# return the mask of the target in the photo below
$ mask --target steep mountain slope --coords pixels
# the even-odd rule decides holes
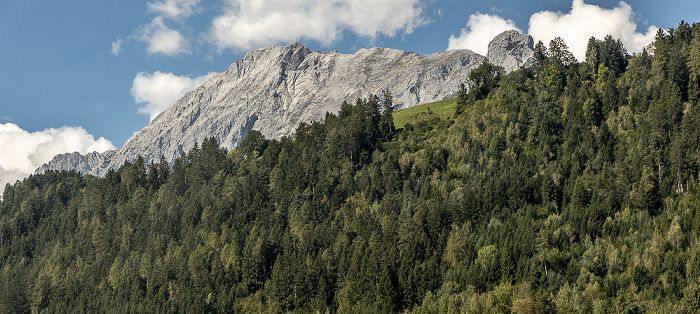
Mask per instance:
[[[234,148],[252,128],[259,131],[269,138],[278,138],[292,133],[299,123],[319,120],[328,112],[337,112],[343,101],[353,102],[356,98],[386,92],[392,92],[397,109],[443,99],[453,96],[470,71],[481,63],[484,57],[469,50],[450,50],[426,56],[385,48],[362,49],[354,54],[312,52],[301,44],[295,43],[288,46],[264,48],[246,54],[244,58],[232,64],[228,70],[213,77],[200,87],[188,93],[139,132],[120,150],[108,153],[101,157],[66,154],[57,156],[49,163],[38,169],[38,174],[50,170],[74,170],[99,176],[141,155],[146,161],[157,160],[162,156],[171,161],[208,137],[214,136],[223,147]],[[526,35],[509,34],[510,40],[498,39],[491,43],[490,49],[499,49],[498,58],[511,56],[506,52],[513,50],[522,56],[522,51],[532,50],[532,39]],[[516,66],[511,59],[491,59],[496,64],[508,64],[510,70]],[[530,60],[524,60],[521,65],[527,65]]]

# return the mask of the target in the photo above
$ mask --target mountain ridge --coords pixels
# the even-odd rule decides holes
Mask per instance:
[[[343,101],[351,102],[358,98],[389,92],[393,93],[396,110],[455,96],[460,83],[465,81],[471,69],[476,68],[486,57],[465,49],[447,50],[424,56],[411,52],[379,47],[358,50],[355,54],[313,52],[297,42],[287,46],[268,47],[249,52],[241,59],[231,64],[226,71],[215,75],[198,88],[187,93],[168,109],[164,111],[129,140],[121,149],[104,153],[100,156],[93,154],[84,155],[69,153],[55,156],[53,160],[37,169],[36,174],[50,170],[75,170],[85,174],[103,176],[109,171],[141,155],[146,162],[159,160],[162,156],[170,162],[208,137],[214,136],[223,147],[234,148],[250,130],[258,130],[268,138],[279,138],[293,133],[299,123],[319,120],[328,112],[337,112]],[[533,54],[532,37],[514,32],[506,32],[493,39],[489,46],[490,62],[503,66],[509,71],[532,64]]]

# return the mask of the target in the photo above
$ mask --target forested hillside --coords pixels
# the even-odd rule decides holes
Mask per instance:
[[[101,178],[68,172],[47,172],[6,188],[0,207],[0,311],[14,313],[34,311],[63,312],[389,312],[443,313],[448,312],[696,312],[700,311],[700,186],[700,24],[681,23],[676,29],[658,33],[652,51],[629,56],[620,42],[610,37],[589,42],[586,60],[576,61],[561,40],[536,45],[536,65],[504,76],[499,68],[486,63],[471,73],[460,94],[454,116],[446,118],[426,112],[398,131],[393,128],[390,94],[343,105],[338,115],[327,114],[324,121],[299,125],[294,137],[269,141],[253,130],[234,151],[222,150],[214,140],[206,140],[170,165],[164,161],[158,164],[129,163]]]

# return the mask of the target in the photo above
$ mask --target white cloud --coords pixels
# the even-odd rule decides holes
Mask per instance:
[[[200,0],[160,0],[162,1],[148,2],[147,4],[148,12],[154,13],[160,16],[172,19],[184,18],[188,17],[192,15],[196,12],[197,6]]]
[[[505,31],[510,30],[515,30],[523,32],[517,28],[514,21],[504,19],[496,15],[482,14],[471,14],[466,27],[462,29],[459,37],[451,36],[448,42],[448,50],[453,49],[469,49],[477,53],[485,56],[488,52],[488,45],[493,38]]]
[[[160,53],[166,55],[171,56],[187,52],[187,42],[183,35],[178,31],[168,28],[164,23],[162,17],[156,17],[150,24],[142,27],[140,36],[141,40],[148,43],[147,51],[153,54]]]
[[[140,113],[149,115],[151,122],[161,112],[173,105],[176,101],[186,93],[200,86],[207,80],[217,73],[213,72],[193,78],[186,76],[180,76],[170,73],[164,73],[157,71],[151,74],[138,73],[133,82],[130,92],[134,99],[138,103],[146,103],[137,110]]]
[[[116,57],[120,53],[122,49],[121,45],[123,41],[120,37],[119,39],[118,39],[112,43],[112,55],[113,53]]]
[[[314,40],[327,45],[339,38],[346,29],[359,35],[374,38],[381,35],[392,37],[401,32],[409,34],[416,28],[428,23],[423,17],[421,0],[337,0],[333,1],[321,0],[227,0],[223,14],[213,19],[211,33],[213,41],[220,49],[227,48],[245,50],[298,40],[302,38]]]
[[[614,39],[620,39],[630,53],[639,52],[654,40],[658,27],[649,25],[645,33],[637,32],[637,25],[634,21],[634,13],[631,6],[621,1],[614,9],[606,9],[595,5],[585,4],[583,0],[572,0],[572,10],[567,13],[543,11],[534,14],[530,17],[528,33],[537,41],[542,41],[546,45],[553,39],[557,37],[563,38],[569,49],[579,61],[584,59],[588,40],[591,36],[601,40],[607,35],[611,35]],[[481,14],[473,14],[469,18],[466,28],[462,29],[459,36],[450,36],[448,43],[448,49],[466,48],[486,56],[488,44],[494,37],[504,31],[512,29],[518,30],[513,21],[504,19],[497,15]]]
[[[653,41],[659,27],[653,26],[648,27],[646,33],[638,33],[631,6],[624,2],[619,2],[618,6],[612,9],[606,9],[595,5],[585,4],[583,0],[573,0],[571,12],[565,13],[545,11],[533,14],[530,19],[528,32],[537,41],[541,41],[547,44],[556,37],[562,37],[576,58],[580,60],[585,59],[585,53],[588,39],[592,36],[600,40],[609,35],[616,39],[620,39],[629,52],[641,52],[644,47]]]
[[[146,3],[148,12],[156,15],[153,19],[150,24],[141,26],[137,32],[137,38],[144,42],[148,43],[147,52],[154,54],[163,54],[168,56],[172,56],[184,53],[188,53],[188,41],[179,30],[172,29],[165,24],[165,20],[174,20],[183,22],[179,20],[189,17],[197,12],[200,0],[160,0]],[[113,43],[113,53],[115,48]]]
[[[0,124],[0,147],[4,147],[0,151],[0,190],[4,189],[5,185],[22,179],[33,173],[38,167],[49,161],[56,155],[64,153],[77,152],[83,154],[95,151],[100,152],[117,149],[110,141],[102,137],[97,140],[82,127],[70,127],[52,128],[31,133],[12,123]]]

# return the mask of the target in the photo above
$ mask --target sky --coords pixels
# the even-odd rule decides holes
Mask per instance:
[[[120,148],[137,132],[185,93],[199,86],[213,74],[224,71],[247,52],[259,48],[298,41],[313,51],[353,53],[359,49],[379,46],[415,52],[425,55],[448,49],[469,49],[485,55],[488,42],[503,30],[516,29],[546,43],[556,37],[562,37],[577,58],[582,59],[588,37],[601,38],[608,34],[620,39],[631,53],[639,51],[652,40],[658,29],[675,28],[681,20],[691,23],[700,21],[700,0],[645,1],[563,0],[276,0],[109,0],[20,1],[0,0],[0,187],[25,177],[57,154],[76,151],[82,153]]]

